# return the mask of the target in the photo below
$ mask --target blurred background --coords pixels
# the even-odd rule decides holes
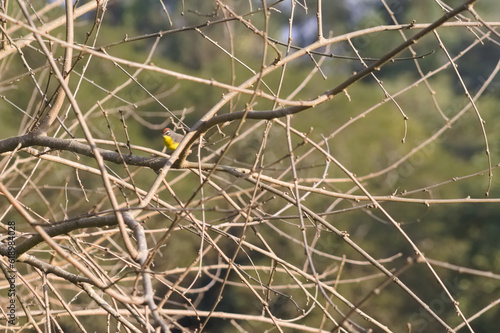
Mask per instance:
[[[209,168],[170,170],[147,208],[139,203],[159,175],[152,168],[105,161],[121,209],[130,211],[144,225],[153,262],[155,296],[176,331],[239,332],[285,331],[386,332],[495,331],[500,317],[500,180],[496,174],[500,156],[499,69],[500,55],[498,25],[499,1],[478,0],[473,9],[493,32],[469,12],[462,12],[378,69],[329,99],[291,116],[268,120],[240,119],[219,123],[203,134],[208,143],[188,156],[187,161],[209,163]],[[247,110],[268,111],[315,99],[369,66],[453,8],[462,5],[463,1],[251,1],[186,1],[131,0],[75,3],[75,44],[97,52],[92,54],[75,49],[68,84],[98,146],[116,152],[113,140],[130,145],[119,148],[125,154],[168,159],[160,133],[167,125],[183,135],[210,113],[221,115]],[[112,207],[93,158],[69,151],[37,146],[35,150],[2,150],[0,180],[43,227],[77,218],[110,214]],[[59,83],[32,34],[13,20],[26,21],[16,2],[2,1],[0,64],[0,140],[27,134],[52,106]],[[134,290],[134,278],[140,279],[124,251],[118,227],[81,229],[56,239],[92,262],[126,290]],[[67,310],[53,296],[49,297],[60,331],[123,329],[115,319],[107,319],[105,310],[94,316],[83,309],[100,309],[74,285],[50,275],[71,310]],[[57,39],[43,38],[59,65],[64,57],[66,28],[64,3],[35,1],[27,7],[36,26]],[[34,313],[31,325],[18,306],[20,323],[12,331],[44,325],[46,311],[36,297],[43,273],[29,265],[18,263],[18,292]],[[57,119],[47,132],[48,137],[88,143],[70,104],[65,100]],[[0,195],[1,222],[15,221],[20,241],[34,231],[5,197]],[[340,231],[402,281],[431,311],[421,304],[328,226]],[[74,272],[74,268],[43,243],[28,252],[47,262]],[[388,214],[378,209],[338,164],[348,169]],[[234,173],[241,170],[255,173],[255,183]],[[216,170],[215,164],[230,168],[233,173]],[[82,325],[66,314],[74,310]],[[299,193],[303,210],[292,199]],[[171,228],[172,235],[166,242],[161,238]],[[323,220],[303,211],[308,208]],[[415,245],[427,261],[416,255]],[[193,221],[204,221],[206,230]],[[3,291],[9,286],[0,280]]]

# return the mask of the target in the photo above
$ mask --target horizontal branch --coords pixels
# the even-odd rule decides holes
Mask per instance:
[[[50,137],[42,135],[34,135],[30,133],[25,135],[10,138],[0,141],[0,154],[5,153],[19,149],[34,146],[41,146],[57,150],[69,151],[86,156],[94,157],[91,145],[87,145],[71,139],[63,139]],[[120,154],[117,152],[99,148],[97,148],[104,160],[118,164],[123,164],[148,167],[156,171],[162,167],[165,163],[166,159],[158,157],[149,157],[126,154]]]
[[[60,235],[67,234],[72,231],[87,228],[103,227],[115,225],[118,223],[114,215],[109,215],[107,216],[99,216],[85,217],[66,221],[56,222],[55,224],[47,225],[47,229],[44,229],[47,234],[53,238]],[[45,240],[43,238],[40,234],[36,234],[20,243],[16,245],[16,257],[18,257]],[[0,255],[7,256],[8,244],[2,244],[0,247]]]
[[[31,134],[10,138],[0,141],[0,154],[15,150],[20,143],[22,148],[33,146],[42,146],[56,150],[67,151],[90,157],[94,157],[90,146],[72,139],[65,139],[53,138],[45,136],[35,136]],[[248,169],[221,165],[217,165],[210,163],[202,163],[185,161],[181,164],[175,164],[171,167],[181,169],[195,169],[210,170],[214,168],[218,171],[228,173],[239,178],[257,178],[263,181],[288,189],[293,188],[294,184],[253,172]],[[427,198],[412,198],[404,197],[407,194],[397,195],[373,196],[377,201],[384,202],[397,202],[429,205],[436,204],[465,203],[495,203],[500,202],[500,199],[494,198],[473,198],[469,197],[461,198],[437,199]],[[120,154],[114,151],[98,148],[104,160],[112,163],[121,164],[125,163],[129,165],[147,167],[155,171],[163,167],[169,158],[157,157],[148,157],[125,154]],[[366,195],[356,195],[330,191],[320,188],[315,188],[310,186],[298,185],[299,190],[335,198],[339,198],[359,202],[370,200]]]

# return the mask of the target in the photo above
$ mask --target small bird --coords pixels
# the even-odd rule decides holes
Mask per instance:
[[[184,136],[185,135],[178,134],[174,132],[169,128],[165,128],[163,131],[163,138],[164,144],[169,150],[173,151],[178,147],[179,143],[183,140]]]

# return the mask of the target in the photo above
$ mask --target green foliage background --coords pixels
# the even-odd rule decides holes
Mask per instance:
[[[500,274],[500,206],[496,204],[447,204],[429,206],[392,203],[384,205],[428,257],[461,266]],[[446,123],[433,106],[431,96],[423,83],[395,99],[409,118],[406,137],[403,117],[393,102],[388,102],[341,131],[329,143],[330,152],[358,177],[380,170],[407,153]],[[487,169],[485,146],[477,117],[471,111],[463,119],[418,154],[384,176],[371,179],[363,183],[374,196],[412,191]],[[164,36],[152,58],[154,65],[201,77],[226,82],[230,80],[228,58],[193,30]],[[330,102],[292,117],[293,126],[317,141],[384,98],[384,93],[372,78],[368,77],[347,90],[349,95],[338,95]],[[412,254],[407,242],[395,232],[377,211],[367,208],[331,216],[332,224],[348,233],[377,259],[404,253],[402,257],[394,262],[394,268]],[[98,45],[104,46],[128,37],[139,36],[171,28],[158,2],[150,0],[111,4],[107,21],[103,23]],[[189,109],[183,122],[191,125],[217,102],[224,90],[151,73],[143,73],[137,78],[152,95],[172,90],[159,100],[176,113]],[[497,280],[437,268],[438,273],[450,287],[464,313],[471,315],[500,296],[500,285]],[[439,326],[410,304],[394,284],[390,286],[363,310],[386,309],[377,319],[390,322],[403,331],[407,322],[412,322],[414,331],[433,331]],[[106,105],[117,141],[126,141],[118,110],[129,109],[158,124],[169,117],[145,91],[132,86]],[[326,31],[332,30],[337,34],[364,27],[391,23],[380,4],[359,13],[356,19],[347,1],[326,2],[323,13]],[[128,78],[105,61],[96,59],[85,75],[94,83],[83,82],[78,93],[81,110],[86,110],[108,93],[95,87],[116,87]],[[473,96],[499,59],[498,46],[487,42],[459,60],[458,67]],[[441,307],[446,321],[460,324],[453,306],[436,293],[441,291],[427,269],[420,263],[399,277],[427,302]],[[496,79],[477,105],[485,121],[493,164],[499,163],[500,116],[498,112],[500,80]],[[444,114],[450,118],[468,102],[453,71],[449,69],[430,80]],[[357,60],[326,59],[323,67],[327,78],[317,75],[298,97],[306,99],[316,95],[318,86],[333,87],[361,68]],[[418,197],[448,198],[483,197],[487,184],[487,171],[483,174],[418,193]],[[216,10],[210,1],[165,2],[172,15],[183,10],[184,16],[174,16],[174,26],[196,25]],[[416,76],[413,60],[390,63],[377,74],[390,93],[415,82]],[[168,267],[158,258],[157,269],[189,265],[200,239],[186,232],[172,244]],[[439,14],[436,6],[428,6],[416,1],[392,1],[399,22],[428,22]],[[235,26],[235,56],[254,69],[259,67],[262,42],[255,36],[237,33],[245,27]],[[369,40],[352,40],[363,56],[377,58],[400,42],[399,32],[372,34]],[[109,54],[140,62],[146,59],[155,38],[147,38],[133,43],[125,43],[105,49]],[[228,154],[227,160],[246,166],[252,163],[262,138],[260,131],[247,138]],[[128,130],[133,144],[162,150],[160,135],[128,117]],[[259,314],[260,307],[243,296],[240,289],[234,298],[228,288],[217,310]],[[426,38],[415,47],[420,54],[436,51],[419,61],[425,74],[446,61],[434,38]],[[282,97],[290,93],[311,69],[311,60],[305,58],[290,65],[282,90]],[[274,238],[274,249],[280,256],[303,259],[303,248],[290,246],[290,242],[274,230],[262,228],[265,237]],[[17,135],[20,119],[18,110],[1,100],[2,118],[0,129],[5,137]],[[439,30],[449,52],[456,54],[473,41],[473,35],[466,37],[445,28]],[[298,164],[300,178],[317,177],[325,164],[321,155],[314,155]],[[340,284],[337,290],[352,299],[360,299],[382,280],[364,283]],[[500,309],[496,307],[472,323],[477,332],[494,332],[497,328]],[[321,251],[360,260],[360,256],[331,234]],[[77,190],[67,195],[69,213],[77,215],[95,209],[95,201],[85,202]],[[281,40],[288,23],[285,5],[282,13],[272,13],[270,35]],[[24,80],[17,82],[17,92],[9,94],[12,104],[25,106],[32,82]],[[275,314],[284,318],[295,315],[295,308],[288,298],[277,297],[272,307]],[[193,175],[172,186],[181,199],[187,199],[199,180]],[[346,279],[372,274],[373,270],[362,266],[346,265],[341,278]],[[308,42],[307,21],[311,15],[298,11],[295,25],[302,28],[297,44]],[[499,2],[479,1],[478,10],[495,20],[500,9]],[[73,171],[62,168],[53,172],[54,184],[66,178],[71,185],[77,187]],[[93,130],[97,137],[108,138],[107,126],[101,120],[101,112],[97,110]],[[324,197],[312,195],[306,201],[320,212],[333,203]],[[282,158],[285,147],[267,146],[267,163]],[[61,202],[63,192],[42,188],[45,197],[52,202]],[[225,321],[213,319],[207,328],[214,332],[230,328]],[[3,78],[17,76],[16,69],[22,67],[15,58],[3,74]],[[348,191],[353,185],[349,183],[325,183],[325,189]],[[25,51],[33,67],[44,66],[39,53]],[[247,69],[237,66],[235,76],[238,84],[252,75]],[[500,182],[495,170],[490,197],[500,197]],[[223,24],[202,29],[208,35],[225,34]],[[156,174],[144,172],[137,175],[136,182],[150,183]],[[91,188],[100,181],[95,175],[83,178],[84,187]],[[297,157],[310,149],[294,138]],[[265,78],[268,85],[275,87],[279,79],[279,72]],[[276,198],[267,205],[269,212],[284,205]],[[255,109],[266,110],[272,106],[272,102],[260,101]],[[349,52],[349,45],[342,45],[331,51],[335,53]],[[322,263],[318,256],[318,270],[328,269],[331,262]],[[241,99],[231,107],[241,111],[246,101]],[[269,137],[282,137],[284,132],[274,128]],[[149,222],[152,228],[165,221],[153,217]],[[89,31],[93,17],[87,17],[82,23]],[[126,178],[123,168],[111,166],[116,173]],[[338,169],[328,177],[346,178]],[[39,198],[26,203],[36,210]],[[353,204],[344,201],[338,208],[349,209]],[[174,181],[180,171],[170,173],[168,181]],[[295,226],[289,226],[290,235],[300,233]],[[239,264],[249,265],[248,259],[241,255]],[[84,59],[77,64],[77,72],[83,70]],[[209,219],[217,218],[218,212],[208,212]],[[247,1],[234,1],[235,5],[248,6]],[[246,327],[250,331],[262,331],[263,327]],[[135,100],[146,100],[144,104],[134,107]],[[217,253],[205,258],[217,262]],[[257,16],[252,22],[263,27]],[[231,253],[231,242],[227,242],[227,251]],[[244,128],[252,126],[253,122],[248,120]],[[309,11],[314,12],[314,4],[309,4]],[[322,318],[312,316],[311,323]],[[283,165],[278,162],[276,174]],[[83,137],[77,129],[73,134]],[[253,264],[260,265],[258,257]]]

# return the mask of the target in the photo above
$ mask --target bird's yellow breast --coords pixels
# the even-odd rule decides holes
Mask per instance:
[[[164,144],[168,149],[173,151],[174,150],[178,147],[179,143],[178,142],[174,142],[172,138],[169,136],[163,136]]]

